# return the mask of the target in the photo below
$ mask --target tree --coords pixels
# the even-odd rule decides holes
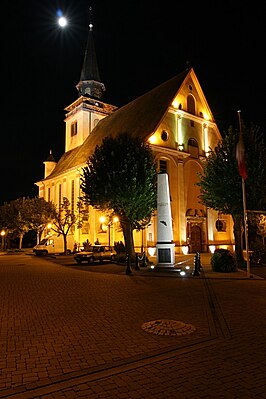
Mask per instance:
[[[252,226],[255,230],[256,236],[260,236],[261,238],[261,245],[258,245],[255,238],[255,249],[259,249],[256,247],[261,246],[264,250],[265,248],[266,226],[266,214],[259,213],[261,212],[259,211],[255,212],[252,212],[249,216],[250,221]]]
[[[37,234],[38,242],[40,241],[42,234],[48,223],[54,219],[56,213],[56,209],[53,203],[47,201],[43,198],[36,197],[29,200],[27,204],[29,211],[29,221],[30,229],[35,231]]]
[[[239,136],[238,131],[233,129],[231,125],[226,133],[224,133],[224,138],[220,141],[215,149],[211,149],[203,169],[203,173],[199,174],[200,180],[197,184],[200,188],[200,198],[202,203],[208,207],[226,214],[231,214],[234,222],[235,250],[239,266],[243,263],[242,243],[243,221],[243,203],[242,180],[239,174],[236,158],[236,146]],[[266,179],[265,150],[265,145],[263,140],[263,136],[258,126],[251,124],[250,127],[243,126],[243,135],[248,176],[245,181],[247,209],[252,210],[261,209],[265,209],[266,203],[266,192],[265,183]]]
[[[3,205],[0,208],[0,225],[5,229],[8,234],[8,240],[11,235],[15,238],[19,237],[19,249],[22,249],[22,242],[24,234],[31,230],[33,230],[41,234],[47,223],[52,219],[55,212],[55,209],[52,203],[46,201],[42,198],[34,197],[36,198],[19,198]]]
[[[133,237],[133,229],[139,229],[147,225],[157,205],[156,178],[156,169],[154,157],[151,149],[148,143],[143,142],[137,138],[133,138],[126,133],[121,133],[114,138],[110,137],[104,138],[101,145],[96,146],[94,153],[88,159],[87,166],[83,168],[83,173],[81,177],[81,188],[83,192],[83,198],[84,202],[99,210],[108,212],[109,214],[118,216],[122,229],[125,243],[126,251],[129,256],[135,256]]]
[[[63,235],[64,247],[64,254],[68,253],[67,252],[67,236],[70,230],[73,226],[77,224],[79,229],[82,224],[82,216],[86,211],[81,201],[78,201],[77,205],[78,211],[77,216],[71,206],[70,202],[67,197],[63,197],[63,202],[59,205],[59,209],[54,212],[53,218],[51,230],[52,230],[60,235]]]
[[[258,235],[260,235],[262,239],[262,244],[263,248],[265,248],[265,244],[266,230],[266,214],[262,215],[263,214],[259,215],[257,227],[258,227]]]

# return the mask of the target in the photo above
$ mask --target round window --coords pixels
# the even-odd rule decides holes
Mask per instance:
[[[161,139],[164,141],[167,141],[168,139],[168,133],[164,130],[161,135]]]

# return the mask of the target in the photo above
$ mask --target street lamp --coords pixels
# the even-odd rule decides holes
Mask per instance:
[[[1,231],[2,241],[2,249],[4,252],[5,246],[5,236],[6,232],[3,230]]]
[[[106,232],[108,229],[108,244],[110,247],[110,226],[109,222],[107,225],[106,221],[106,217],[105,216],[101,216],[99,219],[99,220],[101,224],[101,228],[102,232]]]
[[[117,223],[119,220],[120,219],[116,216],[114,216],[112,220],[110,218],[107,222],[107,220],[105,216],[101,216],[99,219],[99,220],[101,224],[101,230],[104,232],[108,231],[108,244],[110,247],[111,243],[111,226],[113,226],[113,234],[114,232],[114,223]],[[113,242],[114,240],[114,233],[113,235]]]

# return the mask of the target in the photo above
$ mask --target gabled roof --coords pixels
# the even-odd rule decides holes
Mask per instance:
[[[47,178],[47,180],[70,169],[76,167],[80,167],[86,164],[88,158],[94,151],[96,145],[100,145],[104,137],[109,136],[115,137],[117,134],[125,132],[129,134],[133,137],[139,137],[145,141],[156,129],[172,103],[180,87],[192,69],[187,69],[169,80],[120,108],[110,115],[100,121],[82,145],[64,154],[53,171]]]

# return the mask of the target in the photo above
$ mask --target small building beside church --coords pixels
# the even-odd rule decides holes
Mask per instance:
[[[190,252],[207,252],[216,246],[232,249],[234,243],[233,224],[230,216],[222,215],[202,205],[199,200],[200,188],[194,184],[199,180],[198,173],[203,171],[203,165],[210,149],[215,147],[221,136],[212,113],[193,68],[189,68],[122,107],[118,108],[103,101],[105,87],[100,78],[98,68],[93,39],[92,25],[91,24],[80,79],[77,85],[78,98],[65,108],[65,152],[57,163],[51,152],[44,164],[44,178],[35,183],[39,189],[39,196],[54,203],[57,207],[62,203],[63,197],[67,197],[70,202],[72,211],[77,211],[77,202],[82,194],[80,187],[81,172],[89,157],[107,135],[115,136],[120,133],[127,132],[133,137],[137,136],[150,144],[155,156],[158,172],[168,173],[170,193],[175,253]],[[107,220],[105,215],[90,206],[81,229],[73,228],[70,233],[78,247],[87,241],[91,243],[99,242],[103,245],[112,245],[118,241],[123,241],[123,235],[118,220]],[[135,250],[142,251],[157,244],[157,223],[155,214],[146,230],[134,232]]]

